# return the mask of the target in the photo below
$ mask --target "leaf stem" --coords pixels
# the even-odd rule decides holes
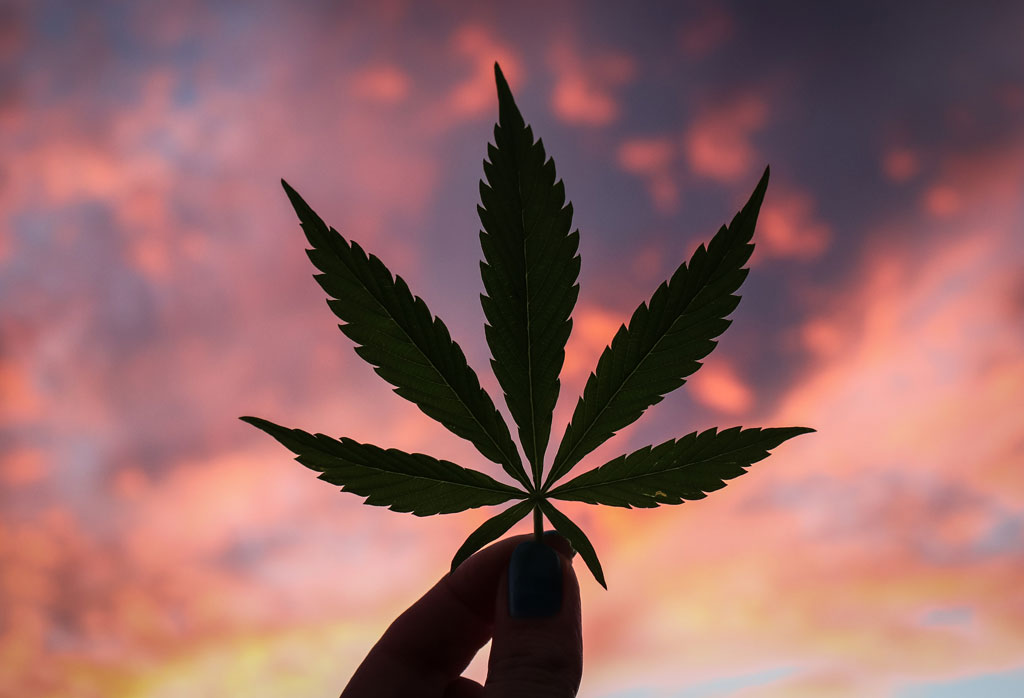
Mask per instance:
[[[542,543],[543,537],[543,516],[538,502],[534,509],[534,531],[535,541],[538,543]]]

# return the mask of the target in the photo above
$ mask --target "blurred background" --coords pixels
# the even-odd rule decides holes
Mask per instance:
[[[581,695],[595,698],[833,696],[1024,696],[1024,30],[1024,5],[1012,2],[950,3],[669,2],[623,3],[64,2],[3,0],[0,19],[0,695],[21,697],[334,696],[388,623],[440,577],[465,536],[495,509],[423,519],[368,506],[314,477],[268,436],[237,420],[248,413],[300,428],[430,454],[507,477],[394,393],[354,354],[312,277],[303,237],[278,180],[285,177],[329,223],[386,261],[446,322],[505,415],[481,328],[477,185],[497,111],[492,65],[500,60],[524,114],[557,162],[581,232],[582,281],[552,440],[557,440],[595,359],[623,320],[747,199],[766,163],[773,167],[750,273],[733,325],[695,377],[579,466],[714,425],[815,427],[706,500],[650,511],[568,506],[601,555],[610,589],[604,592],[578,563],[584,606],[586,669]]]

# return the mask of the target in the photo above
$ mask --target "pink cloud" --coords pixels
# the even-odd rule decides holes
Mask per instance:
[[[778,187],[767,195],[758,218],[756,238],[757,250],[756,258],[762,256],[802,259],[806,261],[820,256],[826,249],[832,237],[831,227],[817,217],[814,202],[809,194],[792,188]]]
[[[828,358],[841,351],[845,343],[843,330],[840,324],[832,318],[824,317],[816,317],[804,323],[800,330],[800,339],[803,346],[817,357]]]
[[[708,360],[688,382],[693,397],[703,404],[716,410],[732,415],[742,414],[748,411],[754,403],[754,396],[752,390],[741,378],[735,368],[729,362],[717,358]]]
[[[494,64],[497,60],[514,93],[523,73],[518,56],[507,43],[501,40],[485,25],[468,22],[457,29],[450,41],[454,54],[469,65],[470,75],[458,84],[448,93],[447,100],[449,114],[456,119],[474,118],[494,111]]]
[[[566,386],[575,385],[581,389],[587,376],[596,366],[601,353],[610,342],[619,328],[628,318],[600,307],[578,304],[573,314],[573,324],[572,333],[566,347],[565,360],[563,366],[562,379]]]
[[[698,58],[708,55],[728,41],[733,35],[735,31],[735,22],[733,18],[727,11],[720,7],[712,5],[706,5],[699,14],[686,22],[679,32],[680,45],[684,53],[691,58]]]
[[[634,278],[654,288],[662,281],[661,274],[665,267],[666,257],[666,251],[663,245],[653,242],[645,244],[639,244],[629,263],[628,268]]]
[[[410,79],[407,73],[395,65],[387,64],[380,64],[366,67],[355,74],[353,85],[354,94],[369,101],[385,104],[398,104],[405,100],[408,95],[410,87]]]
[[[747,175],[755,164],[757,154],[751,142],[752,135],[767,122],[768,108],[764,101],[753,95],[743,95],[726,102],[699,111],[684,135],[684,153],[693,172],[704,177],[723,182],[733,182]]]
[[[1021,189],[1024,185],[1024,137],[1019,136],[998,147],[993,146],[955,154],[948,157],[935,168],[936,173],[925,189],[921,199],[921,209],[935,219],[940,220],[960,216],[970,209],[986,206],[992,211],[1009,211],[1019,199]]]
[[[626,141],[619,146],[618,156],[620,165],[628,172],[639,174],[646,174],[667,169],[673,161],[676,153],[673,143],[668,138],[637,138]]]
[[[44,480],[49,472],[49,465],[45,452],[37,448],[19,448],[3,454],[0,458],[0,481],[6,486],[12,488],[35,484]]]
[[[630,138],[620,145],[617,153],[619,166],[625,171],[643,178],[650,197],[658,210],[668,213],[674,212],[678,208],[679,188],[671,168],[677,159],[678,151],[672,139],[664,137]]]
[[[4,127],[47,136],[18,142],[5,163],[4,211],[102,201],[124,231],[123,260],[154,292],[158,339],[127,352],[144,322],[103,308],[135,292],[80,283],[20,339],[5,323],[0,371],[0,422],[54,439],[5,452],[0,479],[12,495],[0,515],[0,685],[30,696],[184,693],[253,694],[256,690],[313,694],[340,685],[384,626],[444,570],[454,546],[492,511],[422,521],[370,507],[316,479],[277,444],[235,421],[240,401],[281,422],[435,454],[487,469],[473,450],[381,386],[338,334],[319,294],[293,292],[290,274],[311,286],[302,252],[286,260],[297,226],[283,199],[268,209],[267,194],[281,174],[305,177],[303,192],[328,220],[384,256],[395,269],[429,282],[430,261],[415,237],[447,165],[446,154],[427,145],[450,115],[462,120],[494,115],[492,67],[495,52],[516,88],[515,47],[480,24],[453,33],[452,51],[468,77],[432,102],[395,77],[409,67],[384,61],[362,87],[364,99],[403,106],[362,115],[341,89],[311,94],[289,83],[295,64],[278,60],[256,97],[206,67],[194,77],[195,103],[174,104],[180,77],[158,72],[142,81],[137,103],[111,106],[96,131],[77,121],[97,103],[91,88],[51,109],[24,104],[0,113]],[[903,674],[942,676],[1016,663],[1024,652],[1018,558],[1003,554],[939,564],[924,557],[930,546],[958,553],[987,542],[1000,511],[1021,509],[1019,397],[1024,391],[1020,325],[1018,237],[1022,166],[1020,143],[948,160],[926,184],[920,219],[875,233],[873,249],[812,303],[815,311],[797,333],[811,353],[803,376],[760,423],[815,425],[820,433],[795,441],[706,501],[650,511],[572,509],[600,551],[613,592],[599,591],[583,572],[588,656],[585,695],[643,679],[664,685],[729,673],[739,652],[762,663],[802,661],[808,670],[762,690],[780,695],[886,694]],[[571,402],[625,315],[581,303],[566,358],[563,394]],[[678,205],[673,166],[695,152],[656,138],[623,143],[618,164],[644,180],[657,206]],[[792,255],[821,223],[810,199],[777,190],[779,207],[766,203],[761,251]],[[731,182],[758,167],[750,115],[703,138],[705,177]],[[621,118],[614,66],[591,74],[583,63],[568,118]],[[692,380],[693,395],[735,415],[750,409],[751,390],[736,367],[715,370],[710,362]],[[169,417],[175,430],[186,417],[203,423],[195,453],[160,461],[143,448],[120,454]],[[921,613],[948,604],[968,604],[974,617],[966,629],[921,628]],[[359,69],[324,61],[325,71],[310,84],[358,85]],[[627,272],[645,280],[658,265],[653,246],[622,258]],[[147,34],[162,46],[178,46],[192,22]],[[609,456],[640,445],[629,431],[608,442]],[[72,226],[55,231],[54,253],[82,230]],[[673,435],[689,431],[691,417],[663,411],[673,421]],[[955,207],[926,202],[942,188],[955,193]],[[254,240],[275,253],[238,252],[238,240]],[[213,310],[219,324],[196,324],[191,314]],[[8,260],[22,253],[5,227]],[[722,44],[718,39],[687,49],[701,55]]]
[[[904,147],[898,147],[888,150],[884,155],[882,161],[882,170],[887,179],[896,183],[906,182],[915,176],[920,171],[920,164],[918,155],[914,150]]]
[[[595,688],[621,675],[651,675],[667,685],[727,672],[739,637],[746,653],[769,665],[786,665],[798,656],[804,668],[753,693],[757,695],[884,694],[911,676],[940,678],[995,670],[1020,664],[1024,622],[1013,570],[1020,541],[1011,524],[1024,506],[1020,422],[1014,400],[1024,391],[1020,306],[1009,300],[1019,287],[1018,201],[1008,194],[1018,179],[1011,161],[987,158],[992,186],[986,186],[975,156],[951,159],[948,174],[962,192],[960,213],[936,243],[928,246],[900,227],[882,228],[844,281],[837,281],[799,332],[812,355],[803,376],[785,392],[779,405],[755,421],[763,426],[809,425],[819,432],[796,439],[704,501],[650,511],[641,522],[630,518],[640,512],[597,511],[590,531],[610,570],[609,582],[623,598],[660,598],[658,610],[621,606],[634,636],[604,646],[606,661],[587,678]],[[961,631],[940,632],[918,621],[929,608],[970,607],[972,622]],[[658,561],[657,577],[622,573],[636,560]],[[700,647],[683,658],[661,648],[680,646]],[[714,357],[690,381],[694,396]],[[898,225],[927,227],[926,214]],[[613,636],[619,628],[608,618],[600,631]],[[686,551],[679,560],[665,551]],[[633,655],[626,645],[645,648]]]
[[[42,393],[34,384],[34,378],[28,367],[23,362],[0,357],[0,417],[6,423],[11,424],[33,420],[43,416],[45,403]]]
[[[1005,476],[1008,464],[1000,459],[1010,443],[1019,438],[1006,390],[1024,380],[1024,366],[1017,358],[1021,339],[1007,313],[1012,312],[1005,300],[1017,270],[1006,242],[1013,225],[994,227],[979,222],[991,220],[994,212],[986,206],[966,208],[963,213],[980,223],[962,222],[964,233],[923,259],[917,243],[902,245],[889,238],[865,258],[865,273],[856,276],[855,289],[836,294],[837,306],[808,321],[802,336],[823,364],[787,396],[776,418],[784,423],[811,414],[820,430],[835,434],[819,447],[837,448],[829,458],[833,477],[856,472],[866,463],[899,463],[902,469],[926,469],[938,476],[954,478],[1001,500],[1015,501],[1010,491],[990,484],[998,472]],[[975,438],[961,441],[956,435],[970,432]],[[968,472],[962,468],[963,462],[974,463]],[[871,434],[869,442],[862,442],[861,434]]]
[[[609,53],[583,57],[564,43],[558,45],[552,52],[550,62],[557,77],[552,93],[551,101],[553,113],[566,123],[593,126],[605,126],[617,120],[621,109],[613,91],[629,81],[634,74],[634,62],[626,55]]]
[[[923,199],[923,207],[931,215],[938,218],[948,217],[958,212],[961,207],[961,198],[957,190],[949,186],[937,185],[927,190]]]

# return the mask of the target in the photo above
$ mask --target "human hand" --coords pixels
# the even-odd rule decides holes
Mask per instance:
[[[393,622],[353,675],[340,698],[569,698],[576,695],[582,675],[582,637],[579,586],[570,561],[575,553],[565,539],[551,532],[544,535],[545,544],[537,544],[529,534],[502,540],[475,554],[446,576]],[[493,638],[485,686],[461,675],[477,652]]]

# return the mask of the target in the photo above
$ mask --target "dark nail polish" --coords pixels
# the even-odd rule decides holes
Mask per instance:
[[[553,530],[549,530],[544,533],[543,536],[547,541],[558,540],[562,541],[570,553],[568,558],[572,559],[576,556],[577,552],[569,541],[565,537]]]
[[[521,543],[514,551],[510,560],[508,574],[509,602],[509,613],[514,618],[530,618],[549,617],[557,614],[561,607],[562,595],[562,576],[561,563],[558,553],[552,548],[532,540]]]

